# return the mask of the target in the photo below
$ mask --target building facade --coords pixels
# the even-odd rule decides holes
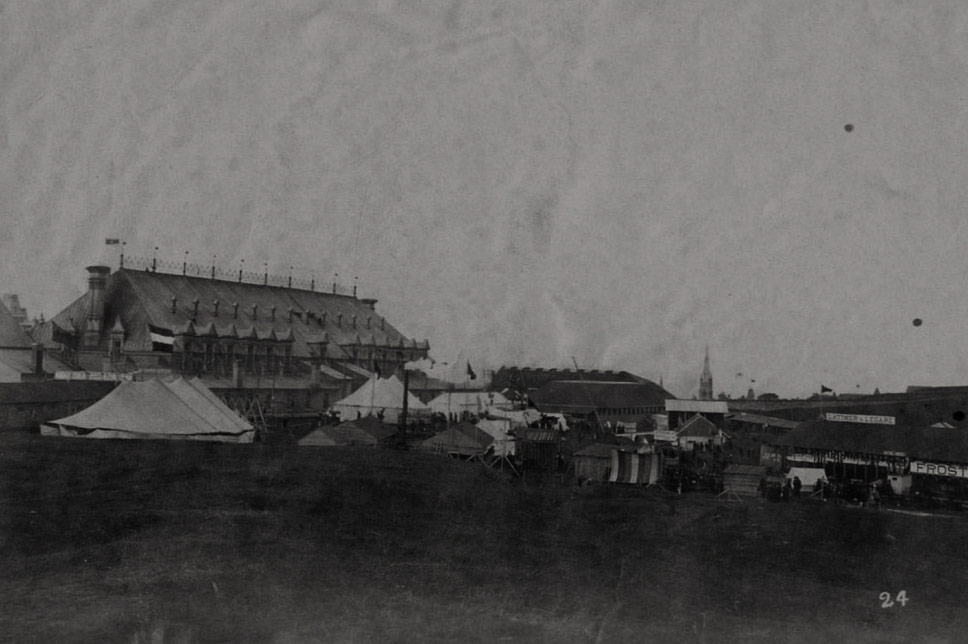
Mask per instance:
[[[376,300],[310,289],[228,280],[122,268],[112,273],[110,267],[98,265],[87,267],[88,291],[34,331],[34,339],[43,343],[73,370],[125,373],[169,372],[200,377],[211,389],[245,397],[246,393],[302,390],[288,398],[289,409],[321,408],[345,391],[347,382],[361,383],[376,370],[385,375],[395,371],[408,361],[427,357],[430,343],[408,338],[376,311]],[[332,396],[313,395],[314,390],[332,389]]]

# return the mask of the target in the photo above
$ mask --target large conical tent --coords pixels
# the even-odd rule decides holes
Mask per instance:
[[[248,443],[254,439],[254,428],[231,410],[197,379],[189,381],[179,378],[169,383],[154,379],[143,382],[125,381],[97,403],[74,415],[49,422],[41,427],[42,435],[96,438],[125,438],[191,440]]]
[[[387,423],[397,423],[402,410],[404,395],[404,385],[395,375],[385,379],[374,377],[370,379],[362,386],[347,397],[333,405],[333,409],[339,412],[343,420],[352,420],[356,418],[358,413],[360,416],[375,415],[383,411],[383,421]],[[407,392],[408,413],[421,414],[428,410],[427,406],[411,393]]]

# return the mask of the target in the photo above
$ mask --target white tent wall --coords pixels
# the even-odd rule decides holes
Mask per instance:
[[[826,480],[826,475],[823,468],[792,467],[785,477],[791,480],[797,476],[800,480],[803,488],[812,490],[818,480]]]
[[[477,422],[477,427],[489,434],[494,440],[494,453],[499,456],[511,456],[515,454],[515,440],[507,434],[510,428],[510,424],[509,420],[482,419]]]
[[[224,411],[213,404],[199,387],[182,381],[177,386],[155,379],[143,382],[125,381],[100,401],[74,415],[53,421],[42,427],[41,434],[47,436],[67,436],[97,438],[135,438],[181,440],[204,440],[247,443],[252,442],[254,435],[253,427],[240,419],[229,418]]]
[[[347,397],[333,405],[333,409],[339,412],[342,420],[352,420],[358,416],[377,415],[382,411],[384,415],[384,422],[393,424],[398,422],[402,409],[404,388],[402,382],[395,376],[386,379],[372,378]],[[427,406],[411,393],[407,392],[408,413],[415,415],[425,414],[429,411]]]

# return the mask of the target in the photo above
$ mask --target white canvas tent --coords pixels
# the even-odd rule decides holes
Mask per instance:
[[[511,402],[499,392],[469,391],[454,390],[456,391],[442,393],[426,404],[433,412],[446,414],[453,413],[460,414],[465,411],[481,416],[491,410],[505,410],[511,406]]]
[[[402,409],[404,389],[403,383],[394,375],[386,379],[374,377],[347,397],[333,405],[333,409],[339,412],[343,421],[356,419],[358,413],[362,416],[384,412],[383,422],[393,424],[397,423]],[[415,415],[425,414],[428,410],[427,406],[411,393],[407,391],[408,413]]]
[[[812,490],[818,480],[826,481],[827,477],[823,468],[791,467],[785,478],[792,480],[795,476],[799,478],[804,489]]]
[[[508,436],[508,432],[511,428],[510,421],[506,419],[480,419],[476,424],[477,427],[491,436],[493,440],[494,453],[498,456],[511,456],[515,454],[515,440],[513,436]]]
[[[179,378],[169,383],[154,379],[144,382],[124,381],[109,394],[93,405],[76,414],[44,424],[41,428],[41,435],[92,438],[199,440],[224,442],[251,443],[254,437],[254,428],[229,408],[198,380],[187,381]]]

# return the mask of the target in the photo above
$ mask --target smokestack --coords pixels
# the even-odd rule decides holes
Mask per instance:
[[[41,376],[44,372],[43,366],[44,352],[44,345],[41,343],[35,343],[32,345],[33,367],[34,373]]]
[[[96,346],[99,340],[103,317],[105,300],[105,294],[107,278],[110,273],[110,268],[102,265],[94,265],[86,268],[88,275],[89,292],[90,296],[88,316],[84,334],[84,347],[91,347]]]

